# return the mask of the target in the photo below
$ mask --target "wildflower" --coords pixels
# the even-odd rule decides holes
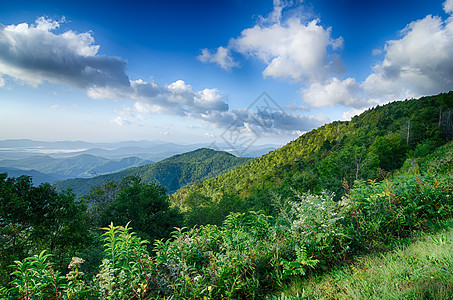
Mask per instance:
[[[76,257],[72,257],[72,259],[68,267],[69,269],[73,269],[78,268],[82,263],[83,265],[84,261],[82,258]]]

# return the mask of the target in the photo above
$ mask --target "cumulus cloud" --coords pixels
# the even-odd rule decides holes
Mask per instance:
[[[142,119],[147,115],[154,113],[159,113],[177,115],[185,117],[203,113],[208,113],[212,111],[227,111],[229,107],[226,101],[226,97],[222,95],[218,89],[204,89],[200,91],[194,91],[191,85],[187,84],[182,80],[178,80],[166,86],[160,86],[154,82],[146,82],[142,80],[130,81],[130,86],[125,88],[93,88],[89,90],[89,95],[96,98],[121,98],[133,100],[135,102],[133,110],[129,109],[124,112]]]
[[[342,81],[335,77],[333,77],[324,84],[317,82],[313,83],[307,88],[302,90],[303,100],[312,107],[319,107],[332,106],[338,104],[355,107],[360,107],[364,105],[364,101],[360,94],[360,87],[354,78],[348,78]]]
[[[363,82],[363,87],[370,96],[399,99],[437,93],[450,90],[453,85],[453,61],[450,56],[453,48],[453,23],[451,18],[445,21],[438,17],[429,15],[422,19],[411,23],[401,32],[402,39],[388,41],[385,47],[385,57],[383,61],[373,67],[373,73]],[[452,1],[444,3],[448,4]]]
[[[312,107],[324,107],[339,104],[354,108],[343,115],[343,119],[348,119],[365,108],[395,100],[399,100],[419,97],[425,95],[435,94],[451,90],[453,86],[453,61],[450,56],[453,48],[453,16],[445,20],[438,16],[429,15],[424,18],[410,23],[400,33],[400,38],[388,41],[383,50],[373,50],[373,55],[383,54],[384,58],[371,69],[371,74],[361,83],[352,78],[347,78],[343,80],[333,77],[324,81],[313,82],[307,87],[301,89],[303,100]],[[444,4],[444,10],[448,13],[453,13],[453,0],[446,0]]]
[[[229,109],[224,96],[216,89],[204,89],[200,91],[194,91],[191,85],[179,80],[167,86],[160,86],[154,82],[146,82],[142,80],[131,81],[125,73],[127,65],[126,61],[120,58],[98,55],[99,45],[95,45],[94,39],[90,32],[80,33],[69,31],[60,34],[55,32],[65,20],[57,21],[41,17],[30,25],[25,23],[0,27],[0,87],[5,85],[2,74],[36,87],[45,81],[63,84],[86,91],[88,96],[95,99],[107,98],[114,99],[129,99],[136,102],[135,109],[138,116],[152,112],[156,112],[186,116],[193,113],[207,113],[212,110],[225,111]],[[122,125],[126,123],[124,119],[115,119],[113,123]]]
[[[453,14],[453,0],[446,0],[443,4],[443,8],[446,13]]]
[[[222,46],[221,46],[216,49],[217,50],[212,52],[208,49],[202,49],[202,54],[197,57],[201,62],[206,63],[214,63],[219,65],[223,69],[228,71],[235,67],[239,66],[240,65],[236,62],[235,62],[231,55],[230,50]]]
[[[0,73],[15,78],[35,87],[45,81],[67,84],[72,87],[83,89],[87,89],[91,87],[128,86],[130,81],[125,73],[127,63],[121,58],[98,55],[99,46],[94,44],[94,39],[90,33],[77,33],[70,31],[60,34],[52,32],[59,27],[61,22],[59,22],[41,17],[36,20],[34,24],[23,23],[16,25],[11,25],[0,28]]]
[[[109,122],[119,126],[129,125],[133,119],[145,120],[151,114],[159,113],[176,115],[203,122],[211,126],[223,128],[235,128],[251,132],[255,130],[264,134],[274,134],[280,132],[303,132],[314,128],[324,123],[327,119],[303,116],[276,111],[229,110],[227,99],[217,88],[208,88],[197,90],[181,79],[167,85],[160,85],[154,81],[130,80],[126,73],[127,62],[121,58],[99,55],[99,48],[90,32],[80,33],[58,30],[64,21],[57,21],[41,17],[30,25],[25,23],[0,27],[0,87],[5,85],[5,76],[36,87],[44,82],[63,84],[85,91],[89,97],[96,99],[125,99],[133,101],[133,105],[116,112],[120,115]],[[304,25],[296,20],[282,25],[278,24],[268,27],[256,27],[244,32],[234,43],[237,50],[270,62],[264,73],[268,76],[287,76],[298,80],[316,70],[314,65],[327,63],[322,57],[306,55],[307,62],[299,60],[302,71],[291,68],[285,73],[283,69],[297,58],[296,47],[311,46],[319,32],[322,37],[321,45],[332,44],[329,30],[324,30],[315,22]],[[215,52],[204,51],[198,59],[217,63],[225,69],[234,68],[236,64],[230,55],[230,48],[219,47]],[[280,47],[290,49],[286,50],[265,45],[264,40],[281,43]],[[305,44],[301,43],[301,34],[312,39]],[[315,59],[316,63],[310,66],[309,59]],[[286,36],[286,40],[278,36],[281,32]],[[277,12],[274,17],[279,21]],[[293,38],[297,41],[291,42]]]
[[[354,116],[360,115],[362,113],[368,109],[365,107],[361,108],[354,108],[350,110],[343,113],[342,116],[342,120],[347,121],[351,120]]]
[[[267,65],[263,72],[263,76],[288,79],[301,82],[310,82],[324,79],[328,75],[333,72],[338,73],[340,64],[335,56],[328,57],[328,45],[337,45],[338,41],[332,41],[330,37],[331,33],[331,29],[325,29],[318,24],[320,20],[314,20],[306,24],[302,24],[298,18],[292,18],[284,24],[277,23],[267,27],[257,25],[252,28],[243,30],[239,38],[232,40],[231,45],[238,52],[248,56],[257,58],[262,61]]]
[[[372,50],[372,56],[383,55],[383,60],[370,69],[370,74],[362,83],[353,78],[340,79],[338,75],[342,73],[342,65],[341,60],[335,51],[343,47],[344,42],[342,37],[332,38],[332,29],[322,27],[318,19],[310,19],[302,14],[284,14],[284,10],[291,11],[294,7],[294,1],[274,0],[274,10],[267,17],[261,17],[255,26],[243,30],[239,37],[231,39],[227,47],[220,47],[224,51],[224,57],[231,57],[227,50],[262,61],[266,66],[262,73],[266,77],[287,79],[302,84],[301,93],[304,102],[314,108],[342,105],[353,108],[351,112],[387,102],[437,93],[450,90],[453,85],[453,61],[450,56],[453,48],[453,15],[444,20],[440,17],[429,15],[422,19],[413,22],[400,32],[401,37],[387,42],[383,48]],[[216,55],[219,50],[212,52],[204,48],[201,56],[207,56],[202,62],[213,62],[221,65],[213,59],[207,59]],[[448,14],[453,14],[453,0],[446,0],[443,4],[444,11]]]
[[[274,135],[283,132],[289,133],[300,132],[305,132],[313,129],[329,121],[325,116],[312,116],[298,115],[293,113],[289,114],[283,111],[254,111],[243,109],[237,109],[226,112],[212,112],[208,114],[202,114],[197,117],[206,122],[208,122],[215,127],[220,128],[227,128],[232,131],[239,131],[244,130],[260,135]]]
[[[282,78],[300,82],[311,82],[325,79],[331,74],[341,73],[341,60],[331,51],[339,49],[344,45],[341,37],[335,39],[331,37],[331,28],[323,28],[317,19],[305,22],[299,16],[292,16],[283,20],[282,12],[285,8],[292,6],[292,2],[275,0],[273,11],[265,18],[261,17],[260,22],[251,28],[244,29],[239,37],[231,39],[227,47],[220,47],[212,53],[207,49],[203,49],[199,59],[203,62],[217,63],[226,70],[238,65],[233,61],[228,51],[233,51],[259,60],[267,65],[262,74],[266,77]]]
[[[193,120],[202,122],[210,128],[226,129],[234,131],[247,132],[260,135],[274,135],[282,133],[299,134],[315,128],[329,121],[325,116],[311,116],[299,115],[294,113],[288,114],[284,111],[262,109],[258,110],[250,109],[238,109],[230,110],[223,96],[215,89],[205,89],[201,91],[193,91],[191,86],[186,84],[182,81],[177,81],[164,88],[154,87],[154,89],[158,89],[160,93],[150,92],[152,96],[144,97],[143,93],[137,92],[130,95],[131,99],[135,100],[133,107],[129,107],[117,112],[118,114],[142,120],[155,113],[170,113],[166,110],[172,108],[172,114],[176,113],[182,116]],[[139,87],[148,87],[153,85],[153,83],[140,82]],[[123,124],[124,118],[121,117],[114,122],[117,124]],[[136,85],[132,82],[132,88]]]

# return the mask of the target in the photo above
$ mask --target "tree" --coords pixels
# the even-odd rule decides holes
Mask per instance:
[[[370,148],[372,152],[378,156],[379,164],[380,168],[386,171],[391,171],[400,168],[402,165],[406,156],[407,151],[409,149],[406,144],[406,141],[401,138],[398,134],[393,133],[384,137],[380,136],[376,137],[376,138]]]
[[[182,222],[182,217],[177,208],[171,208],[169,200],[165,189],[157,185],[143,183],[138,176],[124,177],[119,183],[108,182],[104,185],[92,190],[90,194],[84,197],[89,206],[89,210],[92,226],[99,228],[104,227],[113,222],[115,225],[124,226],[129,222],[134,231],[142,238],[151,241],[169,237],[174,227],[181,226]]]
[[[75,252],[83,248],[86,243],[88,234],[86,207],[83,202],[76,199],[75,194],[70,191],[66,191],[59,193],[48,183],[42,184],[35,188],[30,176],[23,176],[16,178],[8,178],[6,173],[2,173],[0,179],[0,270],[4,270],[15,260],[23,258],[46,249],[55,254],[57,259]]]
[[[247,210],[244,206],[244,201],[238,196],[233,194],[223,193],[221,197],[218,201],[215,201],[211,198],[203,195],[200,193],[196,192],[188,195],[183,201],[184,215],[184,225],[190,228],[199,225],[204,225],[208,224],[215,225],[222,225],[227,216],[232,212],[243,212]]]

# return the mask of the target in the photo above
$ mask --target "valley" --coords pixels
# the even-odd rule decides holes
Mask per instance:
[[[360,263],[347,267],[356,257],[382,255],[402,244],[417,244],[417,237],[440,226],[449,229],[445,235],[432,234],[432,239],[440,254],[429,256],[426,261],[435,265],[428,271],[415,270],[404,272],[399,269],[426,264],[423,254],[397,254],[408,258],[395,267],[414,282],[425,282],[412,274],[430,275],[437,285],[424,284],[423,290],[412,287],[396,291],[389,286],[377,296],[386,298],[395,295],[435,295],[440,285],[444,295],[453,293],[451,277],[436,272],[452,261],[445,256],[451,246],[451,224],[453,217],[453,118],[453,92],[396,102],[370,109],[346,122],[332,122],[309,132],[284,146],[257,158],[238,157],[226,152],[203,148],[172,156],[161,161],[90,178],[68,179],[34,186],[29,176],[9,178],[3,173],[0,182],[0,213],[3,223],[2,252],[10,254],[0,260],[3,266],[14,263],[17,271],[24,265],[16,259],[23,259],[34,272],[33,283],[48,278],[63,282],[66,277],[54,277],[49,260],[55,260],[55,268],[62,269],[71,257],[80,257],[76,266],[71,262],[69,285],[80,283],[80,290],[73,289],[71,293],[83,293],[90,299],[98,299],[104,288],[104,282],[98,280],[104,273],[115,279],[119,270],[132,268],[126,280],[115,293],[140,294],[156,298],[171,297],[193,299],[203,297],[240,299],[250,297],[273,299],[307,299],[339,298],[352,293],[370,293],[367,289],[353,290],[345,281],[357,281],[355,268],[365,268]],[[328,276],[341,276],[341,281],[333,284],[344,287],[332,295],[331,284],[337,280]],[[41,165],[50,167],[58,158],[44,157]],[[52,252],[52,257],[42,252],[40,256],[26,257],[40,249]],[[9,290],[0,289],[4,296],[19,293],[18,287]],[[82,268],[92,279],[91,283],[78,275]],[[145,284],[145,290],[140,290],[131,278]],[[323,290],[319,295],[315,283],[320,279]],[[12,276],[4,271],[0,275],[3,281]],[[25,164],[34,157],[20,160]],[[84,158],[98,160],[85,154]]]

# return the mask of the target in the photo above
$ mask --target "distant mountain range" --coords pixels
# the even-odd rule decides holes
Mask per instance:
[[[79,141],[57,141],[53,142],[43,141],[36,141],[25,139],[20,139],[16,140],[6,140],[0,141],[0,160],[17,159],[28,158],[37,155],[47,155],[56,158],[67,158],[85,154],[102,157],[108,159],[122,159],[126,157],[135,157],[156,162],[174,155],[184,153],[202,148],[211,148],[216,150],[229,152],[237,156],[250,157],[258,157],[267,153],[280,147],[280,145],[253,145],[247,148],[236,147],[234,151],[227,143],[209,144],[205,143],[191,144],[182,144],[154,141],[130,141],[106,143],[94,143]]]
[[[129,157],[117,160],[108,159],[101,157],[85,154],[67,158],[55,158],[45,155],[36,155],[31,157],[14,160],[12,159],[0,161],[0,172],[6,172],[10,176],[16,177],[22,175],[27,175],[32,176],[35,184],[39,184],[43,182],[52,182],[58,180],[62,180],[70,178],[83,177],[85,178],[119,171],[127,168],[140,166],[153,163],[152,161],[146,160],[136,157]]]
[[[43,182],[51,182],[74,178],[88,178],[118,172],[128,168],[142,166],[171,157],[171,156],[196,150],[205,147],[210,147],[218,150],[222,149],[228,152],[229,146],[225,144],[181,144],[153,141],[130,141],[106,143],[95,143],[80,141],[57,141],[53,142],[22,139],[0,141],[0,172],[6,172],[9,176],[16,177],[23,175],[33,176],[33,183],[37,185]],[[248,148],[235,148],[236,152],[230,149],[230,153],[237,155],[237,151],[244,157],[257,157],[267,153],[279,147],[278,145],[264,145],[260,146],[252,146]]]
[[[90,189],[109,181],[118,181],[127,176],[139,176],[145,183],[154,183],[166,188],[168,193],[172,193],[181,188],[188,185],[220,175],[237,167],[252,161],[253,158],[236,157],[230,153],[203,148],[183,154],[173,156],[159,162],[139,167],[131,168],[118,172],[106,175],[98,176],[91,178],[77,178],[54,182],[53,185],[59,190],[63,190],[67,188],[72,188],[75,193],[79,196],[90,193]]]
[[[60,178],[56,177],[51,174],[45,174],[41,172],[34,170],[23,170],[14,168],[10,168],[0,167],[0,173],[7,173],[9,177],[18,177],[23,175],[30,176],[31,176],[34,184],[38,185],[45,182],[49,182],[49,183],[53,182],[57,180],[61,180]]]

